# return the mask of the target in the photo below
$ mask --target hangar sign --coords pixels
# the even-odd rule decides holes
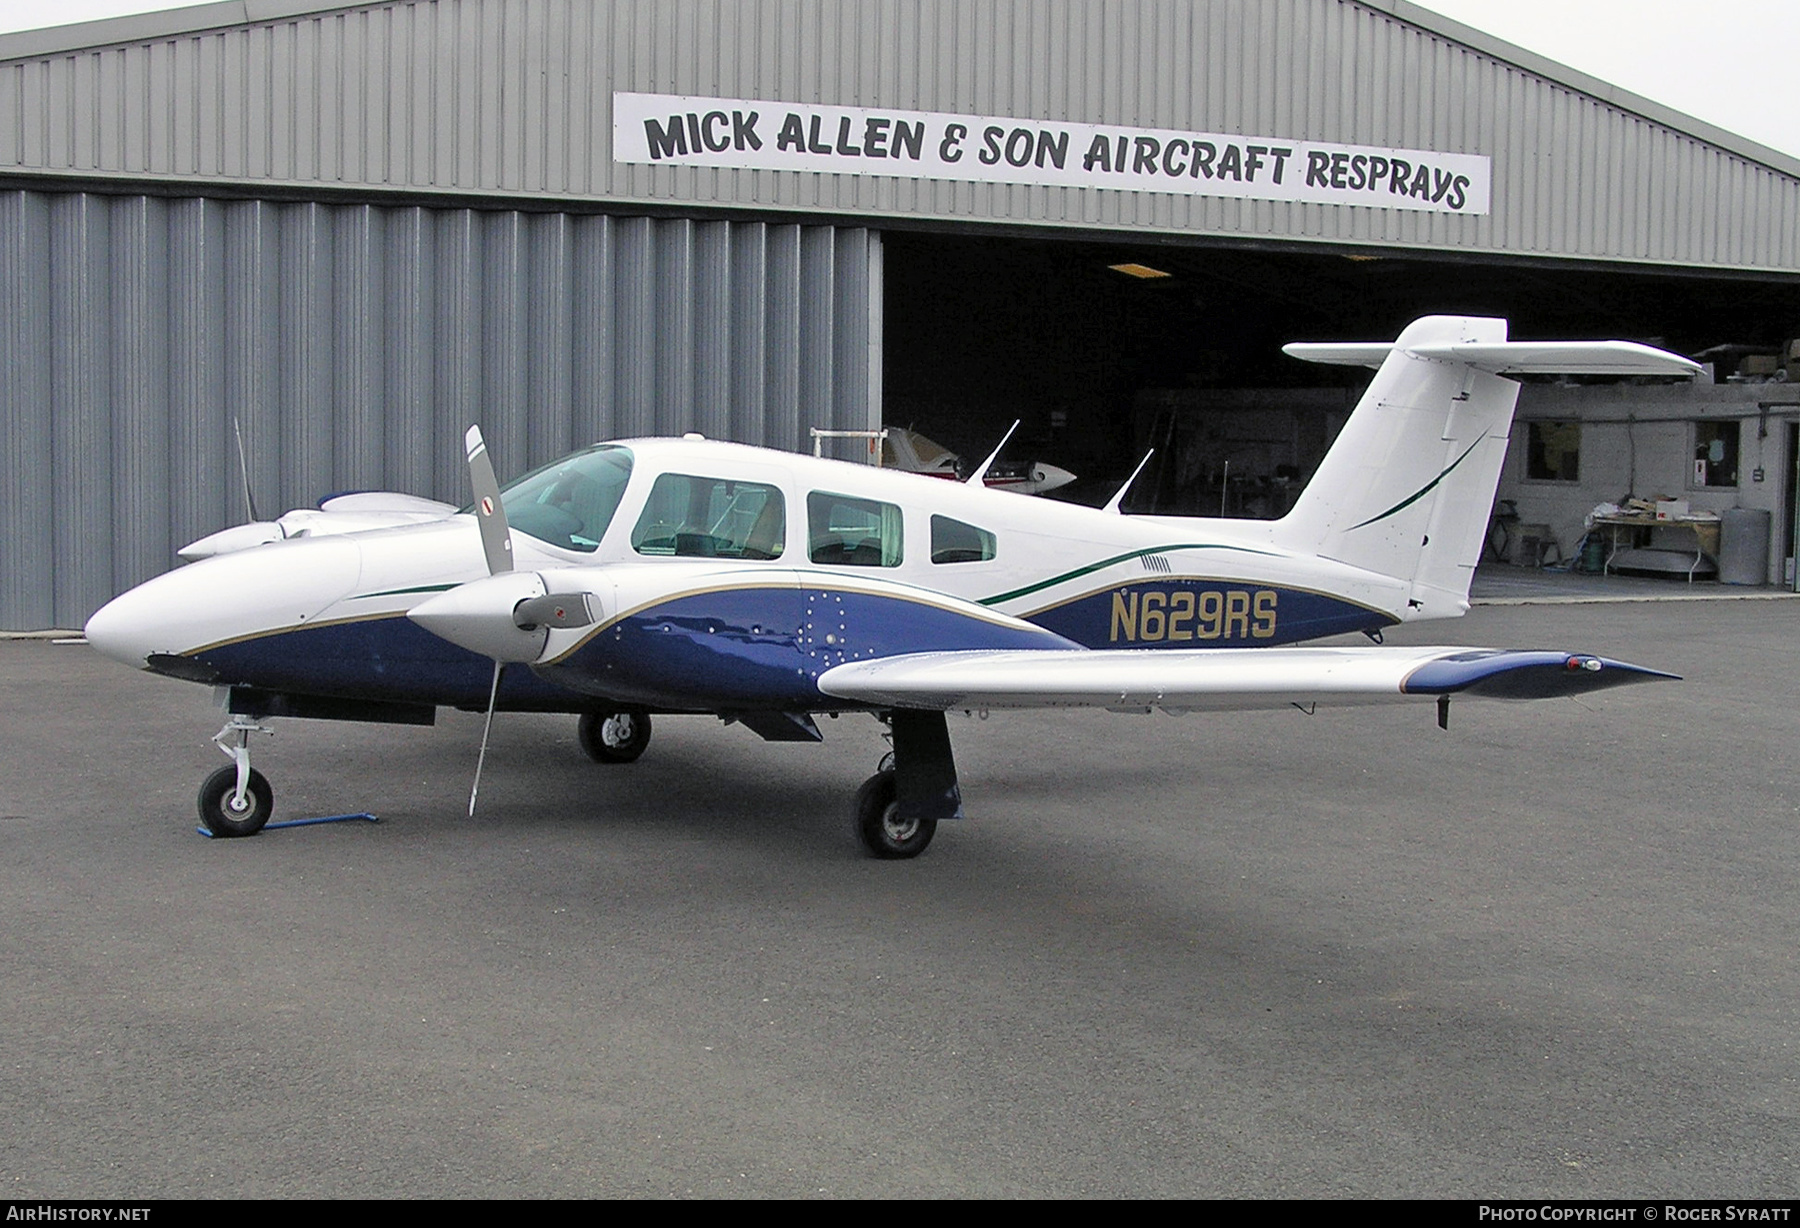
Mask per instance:
[[[770,170],[1104,189],[1403,209],[1474,215],[1489,213],[1491,170],[1487,156],[1211,133],[957,114],[618,92],[613,95],[613,158],[620,163]]]

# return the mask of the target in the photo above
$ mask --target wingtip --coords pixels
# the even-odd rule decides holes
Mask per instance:
[[[1472,694],[1495,698],[1526,699],[1552,698],[1644,682],[1681,679],[1678,675],[1592,654],[1526,650],[1471,650],[1449,654],[1420,666],[1402,683],[1401,691],[1413,694]]]

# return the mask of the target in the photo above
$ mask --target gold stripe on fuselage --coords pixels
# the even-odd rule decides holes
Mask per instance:
[[[273,628],[228,638],[182,651],[178,656],[191,657],[223,647],[315,628],[337,626],[360,622],[373,621],[406,616],[407,610],[398,610],[363,614],[333,619],[325,619]]]

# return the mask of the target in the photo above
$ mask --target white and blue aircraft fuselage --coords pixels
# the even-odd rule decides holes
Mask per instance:
[[[136,666],[220,687],[232,717],[218,740],[235,759],[202,789],[201,814],[216,832],[245,835],[269,816],[269,787],[249,766],[248,733],[279,715],[429,722],[437,706],[582,713],[583,744],[598,760],[634,759],[647,739],[650,713],[699,712],[740,720],[769,739],[817,740],[814,713],[871,710],[892,725],[895,760],[858,795],[858,832],[877,856],[914,856],[961,803],[943,714],[950,709],[1067,706],[1173,711],[1399,701],[1465,694],[1523,698],[1572,693],[1662,675],[1583,654],[1433,648],[1293,646],[1312,639],[1464,613],[1519,389],[1504,375],[1540,371],[1690,374],[1688,360],[1625,342],[1509,344],[1503,320],[1431,317],[1383,345],[1288,346],[1298,358],[1375,366],[1375,379],[1291,513],[1276,522],[1129,515],[1031,498],[968,484],[702,439],[642,439],[595,445],[498,489],[476,431],[469,448],[477,501],[467,513],[400,497],[360,496],[344,510],[294,513],[272,526],[239,526],[183,552],[210,556],[132,589],[93,616],[86,633],[99,650]]]

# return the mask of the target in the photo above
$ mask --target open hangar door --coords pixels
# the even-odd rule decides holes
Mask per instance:
[[[1125,503],[1128,511],[1266,517],[1281,515],[1312,473],[1367,381],[1367,371],[1300,363],[1280,353],[1286,341],[1390,341],[1409,321],[1428,313],[1507,317],[1514,339],[1631,339],[1694,355],[1718,346],[1774,348],[1800,332],[1800,282],[1675,272],[1359,252],[888,231],[884,236],[884,419],[887,426],[912,428],[976,463],[992,449],[1016,417],[1022,423],[1005,456],[1046,461],[1079,475],[1053,497],[1104,503],[1149,447],[1159,450]]]

